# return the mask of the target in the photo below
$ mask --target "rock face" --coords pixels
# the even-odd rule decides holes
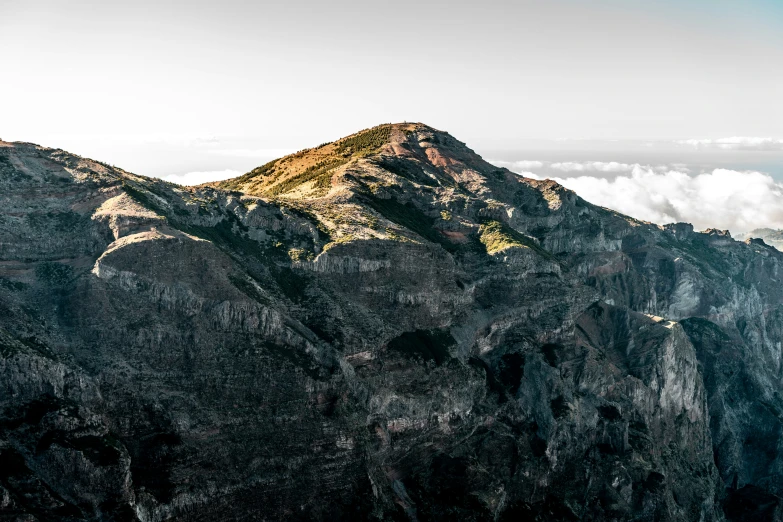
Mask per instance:
[[[783,254],[759,241],[736,242],[724,231],[695,232],[687,223],[657,227],[590,204],[553,182],[527,179],[491,165],[448,134],[420,124],[383,125],[273,162],[228,182],[184,189],[66,153],[29,144],[0,142],[0,520],[518,520],[783,521],[783,399],[781,395],[783,322]]]

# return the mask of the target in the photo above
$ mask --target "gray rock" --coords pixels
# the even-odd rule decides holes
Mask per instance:
[[[657,227],[590,204],[554,182],[527,179],[491,165],[449,135],[420,124],[383,126],[270,163],[236,180],[187,189],[65,153],[28,144],[0,143],[0,518],[12,520],[702,520],[783,520],[783,399],[780,394],[783,333],[783,254],[757,241],[739,242],[723,231],[695,232],[687,223]]]

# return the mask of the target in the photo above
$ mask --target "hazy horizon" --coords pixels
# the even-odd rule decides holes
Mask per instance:
[[[738,230],[763,221],[766,227],[783,227],[774,201],[783,191],[783,103],[779,103],[783,71],[772,64],[783,63],[783,3],[772,0],[657,2],[635,0],[486,2],[396,2],[393,7],[377,2],[222,2],[190,2],[186,9],[176,2],[27,2],[0,0],[0,44],[9,51],[4,57],[0,96],[6,101],[0,128],[2,140],[35,142],[115,164],[133,172],[186,184],[233,177],[275,158],[385,122],[420,121],[451,133],[490,161],[505,162],[513,170],[556,179],[589,200],[651,221],[692,215],[721,221],[711,226]],[[661,171],[653,177],[632,169],[636,164]],[[538,170],[520,168],[526,164],[544,163]],[[680,174],[666,177],[663,167]],[[719,171],[730,174],[705,179]]]

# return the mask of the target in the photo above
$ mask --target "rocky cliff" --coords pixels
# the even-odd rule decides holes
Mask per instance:
[[[760,240],[734,241],[726,231],[695,232],[687,223],[657,227],[590,204],[554,182],[527,179],[491,165],[450,135],[421,124],[384,125],[277,160],[230,181],[186,189],[56,150],[28,144],[0,142],[0,520],[176,520],[689,520],[698,521],[783,520],[783,399],[781,395],[783,323],[783,255]]]

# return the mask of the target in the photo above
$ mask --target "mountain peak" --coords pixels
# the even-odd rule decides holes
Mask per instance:
[[[243,176],[211,185],[221,188],[236,190],[255,195],[296,200],[301,199],[315,199],[337,194],[344,188],[345,175],[359,165],[366,167],[403,160],[409,168],[416,170],[423,168],[442,169],[455,181],[460,181],[461,174],[466,171],[498,170],[485,162],[463,143],[457,140],[447,133],[424,124],[403,122],[394,124],[382,124],[312,148],[306,149],[273,161],[254,169]]]

